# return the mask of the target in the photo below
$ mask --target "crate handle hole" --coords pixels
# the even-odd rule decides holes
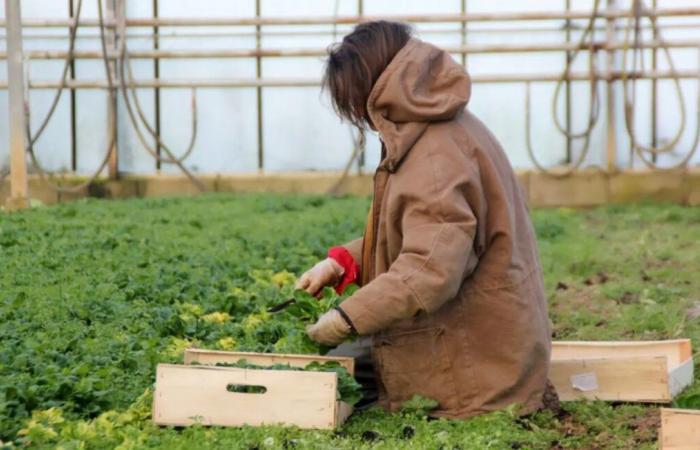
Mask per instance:
[[[267,389],[265,386],[240,384],[231,383],[226,386],[226,390],[229,392],[236,393],[261,394],[267,393]]]

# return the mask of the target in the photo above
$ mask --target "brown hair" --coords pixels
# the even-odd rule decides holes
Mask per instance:
[[[329,49],[322,85],[330,94],[333,107],[338,115],[359,128],[364,128],[371,124],[366,105],[372,87],[383,71],[399,51],[410,39],[412,32],[410,25],[380,20],[362,23],[356,26],[351,33],[345,36],[341,42],[333,45]]]

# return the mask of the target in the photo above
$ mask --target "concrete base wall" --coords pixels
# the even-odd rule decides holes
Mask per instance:
[[[607,173],[596,170],[584,170],[565,178],[555,178],[536,171],[518,171],[517,174],[532,207],[588,207],[611,203],[624,203],[646,201],[669,202],[687,205],[700,205],[700,168],[679,171],[662,171],[638,170]],[[152,197],[179,195],[196,195],[199,191],[186,177],[173,175],[151,175],[147,176],[125,176],[118,180],[101,179],[89,186],[73,193],[60,193],[53,190],[37,177],[32,177],[29,182],[30,197],[46,204],[52,204],[87,197],[107,198]],[[264,174],[235,174],[203,175],[199,177],[209,192],[226,192],[327,193],[340,179],[340,173],[316,172],[304,173]],[[372,195],[372,175],[349,175],[336,192],[341,194]],[[9,182],[6,178],[0,185],[0,204],[5,205],[9,191]],[[60,185],[78,185],[82,180],[77,177],[67,177],[60,180]]]

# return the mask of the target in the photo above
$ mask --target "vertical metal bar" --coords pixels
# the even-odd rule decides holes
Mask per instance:
[[[366,163],[366,156],[365,152],[366,148],[366,139],[363,143],[363,148],[358,159],[358,173],[361,174],[364,170]],[[364,16],[364,0],[358,0],[357,8],[358,12],[358,16]]]
[[[651,146],[656,148],[658,140],[658,132],[657,128],[658,124],[657,110],[658,88],[658,81],[655,77],[652,81],[651,104]],[[655,47],[652,51],[652,71],[656,73],[658,62],[658,49]],[[650,18],[653,25],[653,39],[656,43],[659,38],[656,20],[656,18]],[[652,161],[657,163],[657,153],[652,153]],[[652,8],[657,9],[657,0],[652,0]]]
[[[614,172],[616,169],[616,155],[617,151],[616,144],[616,131],[614,87],[614,81],[611,79],[607,81],[607,125],[606,148],[606,167],[608,172]],[[609,45],[614,44],[616,32],[615,17],[609,17],[607,21],[606,30],[606,40]],[[615,50],[609,49],[607,55],[607,73],[611,73],[615,64]],[[607,12],[614,12],[616,5],[616,0],[607,0]]]
[[[160,114],[161,93],[159,87],[154,87],[154,105],[155,127],[156,134],[160,139],[161,133],[161,112]],[[159,28],[156,24],[153,28],[153,46],[154,50],[159,50]],[[156,153],[158,157],[156,160],[156,170],[160,171],[162,166],[160,160],[162,149],[161,150],[160,140],[157,140],[156,145]],[[156,57],[153,60],[154,79],[159,80],[160,76],[160,59]],[[152,0],[152,6],[153,18],[156,19],[159,17],[159,4],[158,0]]]
[[[107,130],[108,142],[113,133],[117,133],[117,126],[116,93],[111,97],[112,101],[108,97],[107,106],[108,123]],[[117,179],[119,175],[118,139],[115,139],[112,147],[110,150],[110,154],[108,162],[108,175],[110,179]],[[116,25],[107,25],[105,32],[106,42],[108,51],[116,49]],[[106,15],[108,22],[112,23],[116,22],[119,9],[117,3],[120,0],[107,0],[107,13]],[[115,61],[110,58],[109,66],[112,79],[116,86],[117,78],[117,73]]]
[[[77,138],[76,115],[76,91],[74,87],[70,87],[70,122],[71,144],[71,169],[73,172],[77,172]],[[70,80],[74,82],[76,73],[75,60],[73,59],[70,63]],[[73,2],[75,0],[68,0],[69,14],[70,18],[75,20],[75,12]]]
[[[571,108],[572,94],[572,84],[568,75],[572,61],[572,53],[569,51],[566,52],[566,69],[567,77],[565,82],[566,110],[566,127],[567,133],[571,133],[572,121],[572,112]],[[566,137],[566,162],[569,163],[572,161],[572,139],[568,134]],[[565,19],[565,28],[566,44],[568,45],[571,40],[571,19]],[[565,0],[565,8],[568,15],[571,9],[571,0]],[[589,57],[594,58],[595,54],[590,54]]]
[[[262,87],[258,86],[256,89],[257,111],[257,129],[258,151],[258,170],[262,171],[264,167],[263,115]],[[256,79],[260,80],[262,76],[262,60],[258,53],[256,57]],[[256,24],[256,49],[261,50],[261,26]],[[261,18],[261,0],[256,0],[256,18]]]
[[[10,210],[26,208],[28,204],[28,191],[25,146],[24,86],[21,17],[20,0],[5,0],[6,37],[7,53],[7,70],[9,105],[9,136],[11,193],[6,207]]]

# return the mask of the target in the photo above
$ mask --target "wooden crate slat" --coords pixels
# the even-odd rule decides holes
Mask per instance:
[[[662,341],[563,341],[553,342],[550,376],[562,400],[574,400],[584,398],[593,398],[612,401],[618,400],[640,402],[668,402],[693,381],[693,365],[691,343],[688,338]]]
[[[229,426],[279,424],[294,425],[304,428],[332,429],[336,426],[338,417],[337,392],[337,378],[335,373],[317,372],[261,370],[220,367],[158,364],[155,384],[153,420],[159,425],[190,425],[195,424]],[[261,385],[268,389],[264,394],[235,393],[226,391],[229,384]]]
[[[692,356],[691,344],[689,339],[675,339],[677,340],[654,341],[557,341],[552,343],[552,360],[566,359],[599,358],[619,357],[666,356],[669,362],[669,367],[679,366]]]
[[[549,376],[557,391],[561,400],[568,401],[586,398],[613,401],[666,402],[670,400],[668,381],[667,361],[664,356],[652,357],[614,359],[610,358],[590,359],[552,360]],[[571,377],[584,377],[589,376],[598,388],[587,390],[576,389]]]
[[[345,402],[338,401],[336,404],[337,406],[335,418],[336,426],[338,426],[342,424],[350,417],[353,412],[353,406]]]
[[[213,365],[219,363],[235,363],[241,359],[245,359],[250,363],[265,366],[276,364],[288,364],[294,367],[304,367],[310,363],[315,362],[323,363],[332,361],[337,362],[342,366],[346,368],[351,375],[354,375],[354,358],[348,357],[333,357],[314,355],[279,354],[267,353],[241,352],[222,351],[190,348],[185,350],[184,357],[184,364],[191,364],[195,362],[206,365]]]
[[[661,427],[659,431],[659,446],[661,450],[696,450],[700,448],[700,411],[692,410],[661,408]]]

